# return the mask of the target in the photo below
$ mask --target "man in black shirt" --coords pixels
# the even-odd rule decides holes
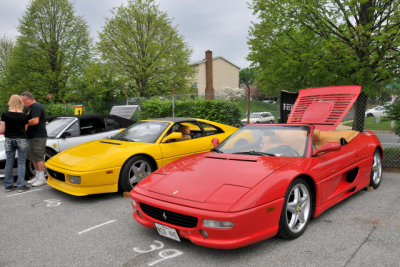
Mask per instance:
[[[39,186],[47,183],[44,174],[44,159],[47,137],[45,108],[38,102],[36,102],[34,96],[29,92],[24,92],[21,96],[25,106],[29,109],[28,114],[28,118],[29,118],[27,134],[29,141],[29,146],[28,157],[32,162],[34,166],[36,172],[35,177],[27,182],[33,185],[34,187]]]

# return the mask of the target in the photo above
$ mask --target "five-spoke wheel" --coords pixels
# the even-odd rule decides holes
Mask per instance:
[[[134,156],[127,161],[123,166],[121,171],[119,183],[120,188],[123,192],[127,192],[131,191],[134,186],[155,170],[152,165],[146,157],[140,156]]]
[[[374,153],[370,179],[370,186],[371,186],[375,189],[379,187],[381,181],[382,175],[382,159],[381,154],[378,149]]]
[[[286,193],[285,198],[285,202],[283,206],[279,226],[279,235],[287,239],[292,239],[296,238],[302,234],[305,230],[309,222],[311,216],[312,202],[312,195],[309,187],[307,183],[304,179],[300,178],[293,181],[290,185]]]

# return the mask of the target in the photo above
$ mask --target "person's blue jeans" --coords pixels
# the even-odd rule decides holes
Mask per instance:
[[[26,158],[28,146],[28,139],[19,139],[5,138],[5,145],[6,159],[5,174],[4,185],[5,189],[12,189],[14,180],[13,173],[13,168],[15,157],[16,150],[18,153],[18,174],[17,185],[20,190],[26,188],[25,174],[26,166]]]

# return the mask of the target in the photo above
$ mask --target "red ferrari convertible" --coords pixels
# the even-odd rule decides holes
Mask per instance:
[[[316,217],[329,208],[353,194],[369,186],[376,188],[381,184],[383,149],[378,138],[371,132],[359,132],[351,130],[333,131],[354,103],[361,90],[361,86],[336,86],[334,87],[314,88],[301,90],[291,113],[287,124],[267,124],[248,125],[240,129],[210,152],[186,157],[176,161],[158,170],[141,181],[129,194],[132,199],[133,217],[142,225],[156,229],[160,235],[177,240],[185,238],[198,245],[222,249],[231,249],[245,246],[278,235],[288,239],[297,238],[305,231],[311,217]]]

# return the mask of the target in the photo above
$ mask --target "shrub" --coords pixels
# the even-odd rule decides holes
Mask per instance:
[[[240,125],[240,110],[236,103],[226,100],[212,100],[214,101],[198,99],[194,100],[179,100],[175,101],[175,117],[188,117],[205,119],[213,121],[237,126]],[[172,100],[162,100],[158,98],[153,98],[142,103],[142,112],[140,116],[141,119],[165,117],[172,117]]]

